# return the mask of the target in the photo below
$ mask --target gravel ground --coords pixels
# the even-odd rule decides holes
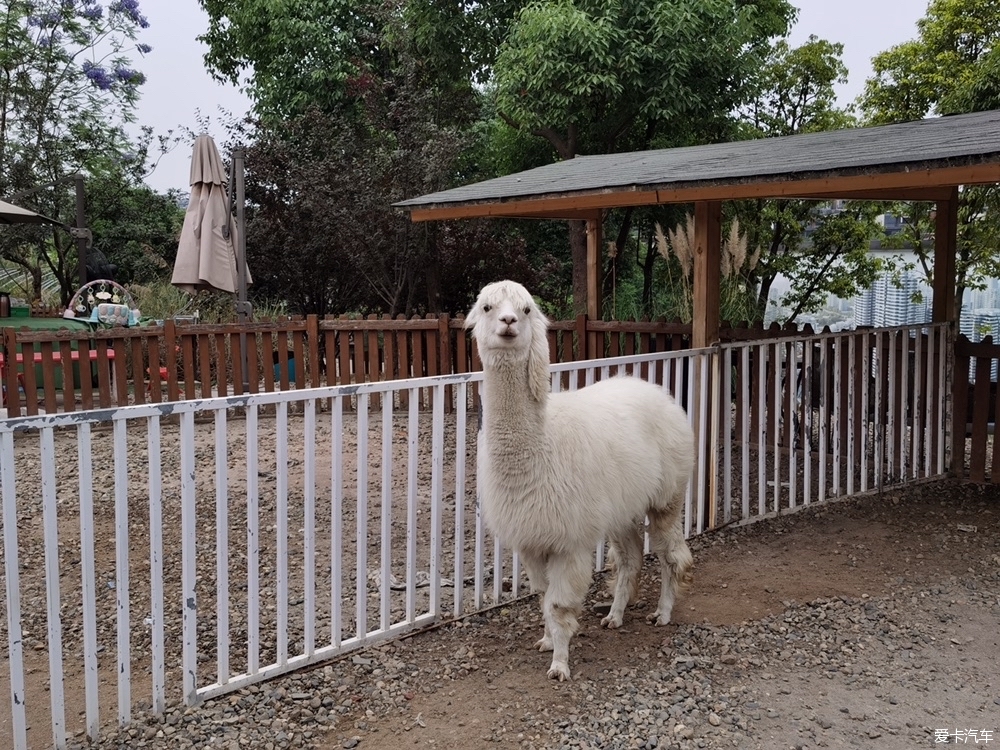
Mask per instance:
[[[813,509],[692,540],[696,563],[694,588],[678,602],[676,624],[657,629],[645,624],[646,602],[634,604],[620,632],[600,630],[597,609],[606,598],[598,577],[571,652],[575,680],[561,685],[544,678],[549,656],[530,649],[541,628],[536,599],[529,598],[212,701],[197,708],[172,708],[161,718],[138,717],[133,725],[87,748],[388,748],[418,746],[441,748],[912,748],[937,746],[941,732],[980,740],[988,748],[1000,735],[1000,490],[942,481]],[[653,593],[652,564],[647,561],[643,591]]]

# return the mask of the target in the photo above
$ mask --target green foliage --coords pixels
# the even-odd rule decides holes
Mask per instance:
[[[757,79],[754,99],[744,110],[744,123],[751,128],[745,137],[765,137],[789,135],[801,132],[832,130],[853,126],[853,119],[847,112],[837,109],[834,85],[846,83],[848,72],[842,61],[843,44],[830,42],[811,35],[807,41],[794,49],[784,40],[779,40],[772,49]]]
[[[996,44],[1000,38],[1000,0],[931,0],[924,18],[918,21],[918,37],[882,52],[872,60],[875,75],[867,81],[860,103],[868,121],[877,124],[919,119],[931,113],[945,114],[983,110],[996,106],[999,81],[997,74],[1000,63]]]
[[[931,0],[924,18],[918,21],[918,37],[878,54],[873,60],[874,76],[868,80],[860,104],[868,122],[876,124],[916,120],[931,114],[950,114],[984,110],[1000,106],[1000,0]],[[996,249],[1000,241],[1000,193],[995,186],[966,187],[960,192],[958,241],[956,265],[956,315],[960,314],[965,289],[983,288],[986,279],[1000,275],[1000,269]],[[932,229],[926,207],[910,203],[898,203],[892,209],[907,218],[919,235],[908,238],[929,283],[933,283],[933,247],[922,241]]]
[[[234,295],[218,291],[203,291],[192,297],[165,280],[158,280],[143,284],[135,283],[128,285],[128,290],[132,295],[144,319],[161,320],[171,319],[176,315],[192,315],[197,311],[199,323],[214,324],[233,323],[237,322]],[[289,314],[285,303],[257,299],[254,305],[253,320],[272,320]]]
[[[506,36],[511,22],[523,4],[522,0],[460,0],[456,2],[441,2],[437,0],[409,0],[403,10],[406,26],[412,30],[416,53],[436,79],[450,79],[454,81],[474,81],[481,86],[488,83],[498,50]]]
[[[182,312],[187,313],[187,306],[192,298],[165,280],[158,280],[144,284],[140,283],[131,283],[125,286],[132,295],[143,318],[158,320],[168,319]]]
[[[366,86],[370,68],[379,64],[378,35],[383,22],[375,4],[332,0],[199,0],[209,17],[209,30],[198,39],[208,46],[205,61],[209,71],[221,80],[240,86],[244,72],[252,69],[252,78],[247,88],[260,115],[281,118],[300,113],[310,107],[331,111],[349,102],[348,88]]]
[[[209,70],[217,79],[244,86],[260,119],[275,126],[313,110],[361,121],[368,119],[370,100],[384,93],[382,83],[398,65],[399,50],[406,48],[419,50],[422,85],[443,95],[448,103],[437,112],[437,119],[467,119],[477,106],[471,76],[491,63],[490,40],[503,30],[504,2],[462,5],[394,0],[387,2],[337,0],[199,0],[209,17],[209,30],[198,39],[209,47],[204,59]],[[494,7],[501,17],[493,18]]]
[[[611,0],[576,2],[569,0],[537,0],[524,6],[496,60],[497,108],[509,123],[545,138],[565,160],[579,153],[605,153],[623,148],[646,148],[656,135],[668,135],[676,144],[720,134],[726,129],[730,112],[747,99],[750,81],[759,68],[766,40],[786,32],[795,10],[785,2],[734,2],[730,0]]]
[[[116,267],[115,280],[122,284],[149,283],[169,275],[176,256],[178,237],[185,213],[178,203],[179,196],[158,194],[143,184],[137,183],[126,174],[115,171],[96,175],[87,182],[88,209],[95,248],[103,253]]]

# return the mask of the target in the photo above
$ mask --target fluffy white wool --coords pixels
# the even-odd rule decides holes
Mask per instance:
[[[485,521],[498,536],[521,555],[533,587],[544,594],[545,634],[538,646],[554,649],[550,677],[568,679],[568,642],[577,626],[576,618],[591,578],[591,554],[601,539],[610,541],[618,573],[613,608],[603,624],[618,628],[641,566],[642,522],[648,515],[653,548],[660,558],[663,579],[659,606],[653,618],[662,623],[668,622],[676,590],[688,579],[691,556],[679,527],[683,497],[694,462],[694,440],[685,412],[658,386],[633,377],[613,378],[579,390],[550,395],[548,322],[524,287],[508,280],[485,286],[465,322],[473,331],[484,367],[483,424],[479,449],[479,488]]]

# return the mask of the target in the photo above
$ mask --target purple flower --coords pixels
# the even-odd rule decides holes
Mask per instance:
[[[106,91],[112,89],[113,81],[103,67],[97,65],[90,61],[85,61],[82,66],[83,71],[87,78],[99,89]]]
[[[40,48],[50,48],[55,44],[59,42],[61,37],[58,31],[53,31],[51,35],[46,35],[44,34],[39,37],[38,44]]]
[[[29,15],[26,20],[27,25],[30,27],[41,27],[43,24],[41,17],[36,15]]]
[[[55,11],[44,13],[41,17],[41,21],[44,26],[58,26],[62,21],[62,17],[60,13]]]
[[[80,12],[83,17],[89,20],[94,21],[101,19],[103,15],[103,7],[99,5],[89,5],[82,8]]]
[[[115,74],[118,79],[125,83],[131,83],[137,85],[141,84],[145,81],[145,77],[142,73],[123,66],[117,66],[114,71]]]
[[[109,10],[113,13],[119,13],[128,16],[131,20],[142,28],[148,28],[149,25],[146,17],[140,14],[138,0],[116,0],[109,6]]]
[[[143,43],[139,43],[136,48],[140,53],[145,54],[149,54],[153,49],[150,45]]]

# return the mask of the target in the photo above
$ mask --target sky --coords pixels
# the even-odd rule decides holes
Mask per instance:
[[[150,24],[138,40],[154,47],[152,52],[135,65],[148,76],[136,114],[139,124],[152,126],[157,134],[165,134],[168,130],[201,132],[200,122],[207,121],[207,132],[219,142],[224,141],[226,112],[239,116],[248,110],[251,101],[234,86],[215,82],[205,69],[203,59],[205,48],[196,38],[207,29],[207,17],[197,0],[146,0],[141,7]],[[852,103],[863,90],[865,79],[871,75],[870,58],[879,52],[916,36],[916,22],[925,12],[928,0],[791,0],[799,9],[799,17],[790,37],[791,45],[801,44],[812,34],[844,45],[844,61],[849,71],[848,83],[837,87],[838,103],[842,106]],[[160,193],[174,188],[186,191],[189,185],[190,146],[186,140],[162,158],[146,182]]]

